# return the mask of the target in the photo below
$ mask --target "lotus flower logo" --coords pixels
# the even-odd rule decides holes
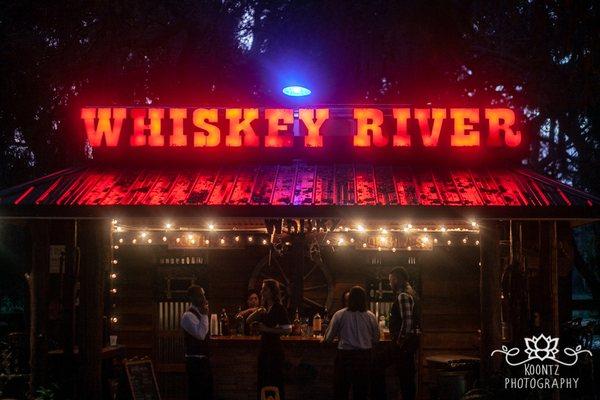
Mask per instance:
[[[536,359],[543,361],[547,359],[554,359],[559,352],[558,346],[559,338],[553,338],[540,334],[539,336],[531,338],[525,338],[525,342],[526,346],[525,352],[528,356],[529,360]]]
[[[538,360],[543,361],[547,360],[556,362],[562,365],[571,366],[577,363],[580,354],[587,354],[591,357],[592,353],[588,350],[584,350],[580,344],[575,348],[564,347],[563,352],[566,356],[571,357],[571,361],[562,361],[557,358],[560,352],[558,346],[559,342],[559,338],[554,338],[541,334],[530,338],[525,338],[526,349],[524,351],[527,356],[525,360],[515,361],[512,359],[520,353],[520,349],[516,347],[510,349],[506,346],[502,346],[501,350],[495,350],[491,353],[492,357],[496,353],[500,353],[505,355],[505,361],[512,366],[516,366],[524,364],[533,360]]]

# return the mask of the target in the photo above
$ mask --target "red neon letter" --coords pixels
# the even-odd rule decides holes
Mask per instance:
[[[446,117],[446,110],[442,108],[435,108],[431,109],[414,109],[414,115],[418,122],[422,142],[425,147],[437,147],[440,135],[443,121]],[[433,119],[433,123],[431,126],[429,120]]]
[[[293,136],[288,130],[288,125],[294,123],[293,111],[290,109],[265,109],[265,117],[268,121],[268,132],[265,138],[265,147],[291,147],[293,144]],[[281,134],[278,132],[285,132]],[[281,121],[284,125],[280,124]]]
[[[411,145],[411,138],[408,132],[407,125],[407,121],[410,117],[410,108],[398,108],[400,109],[393,108],[393,115],[396,120],[396,132],[393,138],[393,147],[407,147]]]
[[[184,126],[183,128],[184,121],[187,117],[187,109],[179,108],[170,108],[169,111],[169,115],[172,122],[172,128],[173,126],[172,134],[170,137],[170,146],[176,147],[177,146],[187,146],[187,138],[184,132]]]
[[[250,123],[258,118],[258,108],[251,108],[249,109],[226,109],[226,118],[230,121],[228,134],[226,138],[226,146],[233,147],[242,147],[242,141],[241,132],[244,132],[243,141],[243,146],[248,147],[259,147],[259,139]]]
[[[89,144],[93,147],[98,147],[102,145],[102,138],[105,138],[106,147],[114,147],[118,145],[120,135],[123,121],[126,116],[126,108],[82,108],[81,113],[81,117],[84,121],[87,136]],[[99,122],[94,126],[94,121],[97,116]],[[111,126],[111,112],[114,124]]]
[[[515,122],[515,115],[513,110],[506,108],[495,108],[493,109],[485,109],[485,118],[489,120],[489,134],[487,144],[491,146],[499,147],[503,145],[500,135],[500,131],[504,131],[504,143],[509,147],[517,147],[521,142],[521,131],[513,131],[512,127]]]
[[[475,108],[452,108],[450,111],[451,117],[454,121],[454,131],[451,137],[451,146],[456,147],[480,146],[480,136],[479,131],[473,129],[473,125],[470,123],[479,123],[479,110]]]
[[[329,109],[299,109],[299,119],[303,122],[307,129],[307,135],[305,136],[304,143],[305,147],[323,147],[323,139],[320,133],[320,129],[324,123],[329,117]]]
[[[133,134],[130,138],[130,142],[131,146],[144,146],[147,144],[150,146],[164,146],[164,137],[161,133],[161,121],[164,116],[164,109],[151,108],[149,109],[134,109],[130,112],[133,118]],[[147,113],[150,121],[149,125],[145,123]],[[145,131],[150,130],[150,135],[146,138]]]
[[[214,147],[219,145],[220,141],[220,128],[210,123],[216,123],[218,120],[218,109],[204,109],[202,108],[194,110],[193,115],[193,125],[206,132],[198,131],[194,131],[194,147]]]
[[[371,147],[371,138],[369,135],[369,130],[372,134],[372,143],[377,147],[382,147],[387,145],[388,139],[383,135],[381,127],[383,120],[383,114],[381,110],[369,108],[354,108],[354,117],[357,121],[357,131],[354,137],[354,147]]]

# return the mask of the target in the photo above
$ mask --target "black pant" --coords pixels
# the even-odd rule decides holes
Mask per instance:
[[[396,369],[399,379],[400,389],[402,396],[402,400],[414,400],[416,395],[416,372],[415,355],[418,348],[418,338],[415,336],[407,340],[402,349],[393,343],[386,346],[382,346],[374,356],[371,387],[371,396],[373,400],[387,400],[387,390],[385,378],[387,368],[392,366]]]
[[[284,361],[285,359],[283,350],[271,351],[273,350],[261,350],[259,354],[257,373],[258,371],[257,384],[257,399],[260,399],[262,387],[273,386],[278,388],[279,394],[281,400],[285,400],[284,383]]]
[[[372,358],[372,352],[369,348],[368,350],[338,350],[336,356],[334,366],[334,399],[339,400],[345,400],[349,398],[350,387],[352,389],[352,400],[359,400],[367,399],[370,385],[371,366]]]
[[[197,357],[186,357],[186,369],[188,385],[188,400],[213,400],[213,379],[210,364],[208,357],[199,358]]]

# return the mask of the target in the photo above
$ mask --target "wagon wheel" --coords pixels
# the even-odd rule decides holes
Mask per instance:
[[[324,262],[319,258],[315,259],[306,256],[304,262],[304,270],[302,271],[304,279],[303,296],[303,305],[305,309],[315,309],[320,312],[325,308],[331,309],[333,294],[332,276]],[[249,288],[258,288],[263,280],[268,278],[277,280],[280,284],[282,289],[282,302],[289,310],[293,288],[291,264],[285,253],[273,250],[271,250],[269,254],[260,260],[253,270],[249,283]]]

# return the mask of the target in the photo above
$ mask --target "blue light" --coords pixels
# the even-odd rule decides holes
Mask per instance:
[[[284,87],[282,91],[285,95],[294,97],[298,97],[307,96],[311,94],[311,90],[307,88],[300,86],[286,86],[288,87]]]

